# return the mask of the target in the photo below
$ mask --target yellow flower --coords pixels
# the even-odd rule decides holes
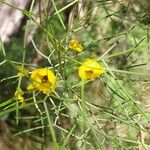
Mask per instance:
[[[82,48],[81,43],[80,45],[76,39],[72,39],[69,43],[69,48],[70,48],[78,52],[84,51],[83,50],[83,46]]]
[[[24,94],[24,93],[20,88],[16,88],[18,89],[16,90],[14,95],[15,95],[16,100],[18,100],[21,104],[22,102],[22,106],[26,105],[25,104],[25,100],[23,96]]]
[[[41,68],[43,69],[37,69],[33,71],[32,70],[31,77],[32,82],[33,80],[32,84],[30,84],[27,88],[27,90],[35,90],[33,89],[39,90],[46,94],[50,93],[55,89],[56,81],[56,77],[50,69],[46,68]]]
[[[94,60],[92,59],[86,59],[79,68],[78,72],[81,79],[87,80],[88,79],[93,79],[103,74],[105,71],[104,67],[102,66]]]

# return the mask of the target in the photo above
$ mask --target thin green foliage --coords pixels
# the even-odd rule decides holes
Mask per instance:
[[[149,53],[149,22],[146,20],[149,19],[147,9],[142,9],[144,4],[142,2],[130,4],[130,1],[107,1],[103,0],[95,1],[80,1],[76,0],[58,1],[53,0],[45,2],[43,1],[39,2],[32,0],[28,10],[24,10],[12,4],[0,0],[0,3],[20,12],[27,18],[26,23],[23,28],[24,35],[22,35],[20,40],[15,40],[8,45],[0,41],[0,90],[4,91],[0,96],[0,118],[5,118],[9,122],[12,134],[17,138],[23,136],[36,143],[35,149],[75,149],[106,150],[112,147],[117,150],[124,149],[149,149],[149,131],[150,110],[148,101],[150,97],[149,92],[150,85],[149,76]],[[82,79],[82,74],[79,73],[79,69],[87,58],[97,62],[105,69],[104,73],[92,78],[86,78]],[[97,68],[94,67],[86,72],[89,77]],[[45,74],[39,69],[48,69],[51,76]],[[56,77],[56,85],[52,88],[55,78],[51,80],[52,74]],[[75,39],[79,42],[71,46],[70,41]],[[37,4],[39,7],[39,12],[35,13],[34,8]],[[36,30],[36,32],[31,38],[30,31]],[[47,86],[53,89],[47,92]],[[32,74],[38,69],[38,73]],[[84,66],[85,70],[89,66]],[[11,119],[11,115],[16,117]]]

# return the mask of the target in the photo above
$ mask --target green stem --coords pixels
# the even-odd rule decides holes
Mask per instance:
[[[82,130],[84,133],[84,127],[88,126],[87,125],[86,123],[87,123],[86,111],[85,102],[85,97],[84,86],[85,82],[83,79],[81,82],[81,115],[83,120],[82,121]]]
[[[43,103],[45,110],[47,118],[48,126],[49,131],[52,136],[52,140],[54,144],[55,148],[55,150],[59,150],[59,144],[57,142],[55,131],[53,127],[53,123],[48,110],[46,102],[44,101]]]

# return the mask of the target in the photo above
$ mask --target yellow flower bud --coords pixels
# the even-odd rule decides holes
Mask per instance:
[[[34,84],[29,84],[27,88],[28,91],[33,91],[35,89],[33,85]]]
[[[18,74],[18,76],[24,76],[28,77],[29,75],[29,71],[27,69],[20,67],[22,66],[17,66],[17,70],[19,71]]]
[[[18,100],[21,104],[22,102],[22,106],[26,105],[25,104],[25,100],[23,96],[24,94],[24,93],[20,88],[16,88],[18,89],[16,90],[14,95],[17,101]]]
[[[76,39],[72,39],[69,43],[69,48],[70,48],[78,52],[84,51],[83,50],[83,46],[82,48],[81,43],[80,45]]]

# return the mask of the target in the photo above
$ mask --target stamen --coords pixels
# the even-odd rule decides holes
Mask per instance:
[[[46,83],[48,80],[48,76],[46,75],[42,77],[41,81],[42,83]]]
[[[88,76],[91,76],[93,74],[93,70],[90,70],[85,72]]]

